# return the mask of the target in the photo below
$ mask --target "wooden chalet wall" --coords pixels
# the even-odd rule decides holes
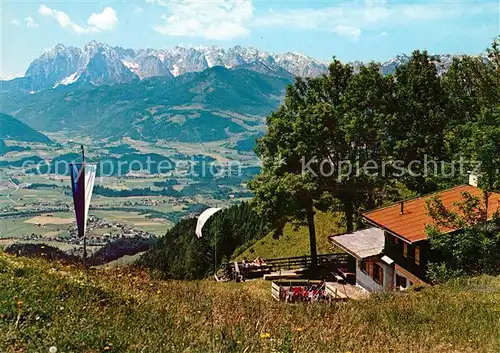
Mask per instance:
[[[384,254],[391,258],[396,264],[425,281],[426,277],[427,262],[429,261],[430,253],[429,245],[427,240],[421,241],[411,244],[407,243],[387,232],[385,232],[385,237]],[[416,255],[415,255],[418,246],[420,254],[419,264],[416,263]],[[404,250],[405,242],[407,248],[406,257],[404,254]]]

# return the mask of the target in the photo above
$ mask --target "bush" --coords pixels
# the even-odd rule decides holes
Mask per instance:
[[[453,278],[466,275],[491,274],[494,275],[500,274],[500,256],[498,256],[500,249],[500,232],[494,223],[481,223],[452,233],[444,234],[432,229],[428,234],[432,253],[433,260],[429,265],[427,271],[428,278],[434,283],[440,283]]]

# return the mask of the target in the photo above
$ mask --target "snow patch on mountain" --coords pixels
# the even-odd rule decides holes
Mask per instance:
[[[122,62],[129,70],[135,74],[138,74],[139,69],[139,65],[138,64],[134,62],[130,62],[125,60],[122,60]]]
[[[71,75],[63,79],[61,82],[62,85],[68,85],[73,83],[77,81],[79,77],[78,74],[78,72],[76,72]]]

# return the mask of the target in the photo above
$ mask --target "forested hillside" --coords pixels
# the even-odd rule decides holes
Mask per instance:
[[[9,91],[3,93],[1,99],[2,111],[15,113],[18,118],[33,127],[50,131],[56,131],[66,128],[76,131],[82,131],[100,138],[121,138],[125,136],[146,140],[163,139],[190,142],[200,142],[227,139],[231,134],[245,132],[249,126],[263,124],[262,117],[278,107],[286,85],[290,83],[290,79],[269,76],[244,69],[230,70],[220,67],[213,67],[202,72],[190,73],[174,78],[156,77],[110,86],[105,85],[97,87],[87,85],[61,86],[26,96]]]
[[[33,129],[27,125],[23,123],[17,119],[11,116],[0,112],[0,140],[13,140],[27,142],[33,142],[50,143],[51,141],[48,137],[41,133]]]
[[[242,203],[220,211],[211,217],[203,228],[203,236],[199,239],[195,234],[197,219],[193,218],[182,220],[171,229],[161,238],[157,242],[154,247],[139,259],[138,265],[151,269],[163,278],[186,279],[198,279],[203,278],[214,273],[214,266],[220,266],[223,261],[228,261],[235,254],[237,255],[266,234],[268,230],[267,225],[253,210],[250,204]]]

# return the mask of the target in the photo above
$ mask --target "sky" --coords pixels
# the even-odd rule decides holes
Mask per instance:
[[[65,0],[52,1],[24,0],[0,0],[1,27],[0,42],[1,51],[0,76],[5,79],[23,75],[32,60],[59,43],[81,47],[92,40],[129,48],[168,48],[176,45],[189,46],[208,46],[215,45],[227,48],[235,45],[250,46],[273,53],[298,52],[323,60],[329,60],[334,56],[343,61],[384,61],[402,53],[409,53],[416,49],[425,49],[432,53],[456,53],[481,54],[500,32],[500,0],[467,1],[373,0],[314,0],[135,0],[109,1],[89,0],[85,1]]]

